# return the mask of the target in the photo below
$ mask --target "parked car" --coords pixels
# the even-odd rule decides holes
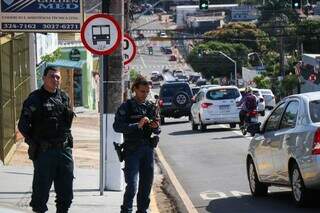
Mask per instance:
[[[192,83],[196,83],[199,78],[200,80],[201,76],[200,75],[196,75],[192,74],[194,75],[189,75],[189,82]]]
[[[265,101],[265,107],[268,109],[272,109],[274,108],[276,104],[275,97],[272,91],[273,90],[267,89],[259,89]]]
[[[191,89],[188,83],[187,82],[173,81],[168,81],[163,84],[160,89],[159,97],[159,101],[160,113],[161,124],[165,124],[165,118],[168,117],[179,118],[183,116],[189,116],[189,120],[191,118],[190,115],[190,111],[192,103],[191,101],[192,93]]]
[[[199,78],[196,82],[196,86],[200,86],[208,84],[207,83],[206,79]]]
[[[256,88],[252,88],[253,93],[256,97],[257,101],[257,110],[261,116],[264,116],[265,114],[265,102],[261,92]],[[241,95],[243,96],[244,94],[245,88],[240,88]]]
[[[160,49],[160,51],[166,54],[172,54],[172,52],[171,47],[165,46],[161,46]]]
[[[320,96],[320,92],[312,92],[310,93],[299,94],[290,96],[281,101],[270,114],[251,141],[249,147],[246,160],[248,179],[251,192],[253,196],[265,196],[268,192],[268,187],[273,185],[291,186],[293,198],[296,204],[300,206],[305,205],[310,198],[317,197],[318,193],[313,194],[313,190],[320,190]]]
[[[192,90],[193,97],[195,97],[195,96],[199,91],[200,89],[201,88],[196,86],[191,88]]]
[[[184,75],[183,71],[181,70],[173,70],[172,74],[173,72],[173,76]]]
[[[217,124],[229,124],[231,128],[235,128],[236,124],[240,122],[239,117],[239,112],[240,110],[237,106],[237,102],[241,101],[241,96],[240,92],[238,88],[234,86],[221,86],[217,87],[213,87],[205,89],[200,89],[195,98],[195,100],[191,108],[192,121],[192,130],[197,130],[199,125],[201,131],[205,131],[208,125]]]
[[[162,74],[158,71],[153,71],[152,70],[150,79],[153,81],[162,81],[163,79],[163,78]]]

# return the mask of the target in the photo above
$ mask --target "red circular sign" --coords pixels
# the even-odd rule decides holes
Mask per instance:
[[[125,44],[124,43],[123,49],[124,47],[124,65],[126,65],[130,63],[134,58],[136,54],[137,50],[137,47],[134,40],[128,35],[130,34],[125,34],[123,39],[125,43],[127,42],[129,43]],[[126,53],[126,51],[128,48],[128,53]]]
[[[109,55],[114,52],[119,45],[122,39],[121,29],[119,25],[116,20],[112,16],[105,14],[98,14],[91,16],[86,20],[81,28],[81,39],[86,49],[87,49],[94,54],[101,55]]]

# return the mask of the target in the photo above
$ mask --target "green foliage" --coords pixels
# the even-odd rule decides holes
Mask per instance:
[[[59,49],[56,49],[53,53],[42,56],[41,55],[41,60],[48,63],[49,62],[53,62],[60,58],[61,56],[61,48],[57,48]]]
[[[253,80],[255,83],[257,87],[257,88],[266,89],[270,89],[271,87],[271,83],[270,79],[264,76],[256,76]]]
[[[205,35],[206,36],[211,40],[217,40],[222,42],[237,43],[241,43],[248,47],[251,51],[258,52],[265,52],[267,49],[268,44],[269,46],[270,41],[266,34],[266,33],[259,29],[258,29],[256,25],[251,23],[244,23],[238,22],[240,23],[234,23],[228,24],[223,26],[223,28],[207,32]]]
[[[258,20],[259,24],[259,25],[270,24],[274,24],[280,20],[283,20],[283,17],[287,17],[288,24],[289,23],[297,23],[299,19],[299,17],[296,11],[291,8],[291,0],[267,0],[265,4],[259,8],[261,15]]]
[[[320,21],[318,20],[305,20],[303,21],[297,25],[297,34],[303,43],[304,51],[310,53],[319,53],[320,51]]]
[[[204,77],[209,79],[213,76],[218,77],[230,76],[231,72],[234,77],[234,64],[231,60],[224,56],[219,51],[225,54],[229,57],[237,62],[237,66],[238,74],[242,66],[247,65],[247,57],[249,50],[245,45],[241,44],[222,43],[222,42],[209,41],[209,42],[200,43],[195,46],[187,58],[187,62],[190,63],[193,68],[196,72],[200,72]]]
[[[299,81],[296,75],[289,75],[285,76],[285,77],[281,83],[281,92],[282,96],[285,96],[293,94],[293,90],[296,88],[299,83]]]
[[[131,69],[130,72],[130,81],[132,81],[137,78],[138,74],[139,74],[135,69]]]

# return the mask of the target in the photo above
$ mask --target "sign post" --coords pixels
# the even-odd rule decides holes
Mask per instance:
[[[112,54],[116,50],[120,44],[122,37],[121,29],[119,25],[115,19],[111,16],[103,13],[104,14],[97,14],[90,17],[86,20],[81,29],[81,39],[86,49],[88,49],[92,54],[102,55],[101,60],[100,95],[100,133],[101,131],[100,140],[100,185],[100,194],[102,195],[105,188],[106,182],[106,163],[105,163],[107,156],[106,157],[107,147],[107,127],[108,121],[107,117],[108,101],[108,75],[109,70],[108,63],[108,55]],[[103,1],[103,12],[108,12],[108,8],[109,6],[107,1]]]

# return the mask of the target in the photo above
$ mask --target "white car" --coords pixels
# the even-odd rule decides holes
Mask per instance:
[[[257,111],[261,114],[259,115],[264,116],[265,114],[265,102],[263,97],[262,94],[259,89],[255,88],[252,88],[253,93],[256,97],[257,101]],[[241,88],[240,91],[243,96],[245,89],[245,88]]]
[[[259,89],[262,94],[263,97],[265,101],[265,105],[267,109],[273,109],[276,105],[275,97],[273,93],[270,89]]]
[[[201,131],[206,131],[207,125],[218,124],[229,124],[231,128],[235,128],[236,124],[240,122],[239,117],[239,112],[240,110],[237,106],[237,102],[239,102],[242,97],[238,88],[234,86],[218,86],[200,90],[195,97],[194,102],[191,108],[192,120],[191,118],[192,126],[192,130],[197,130],[199,125]]]

